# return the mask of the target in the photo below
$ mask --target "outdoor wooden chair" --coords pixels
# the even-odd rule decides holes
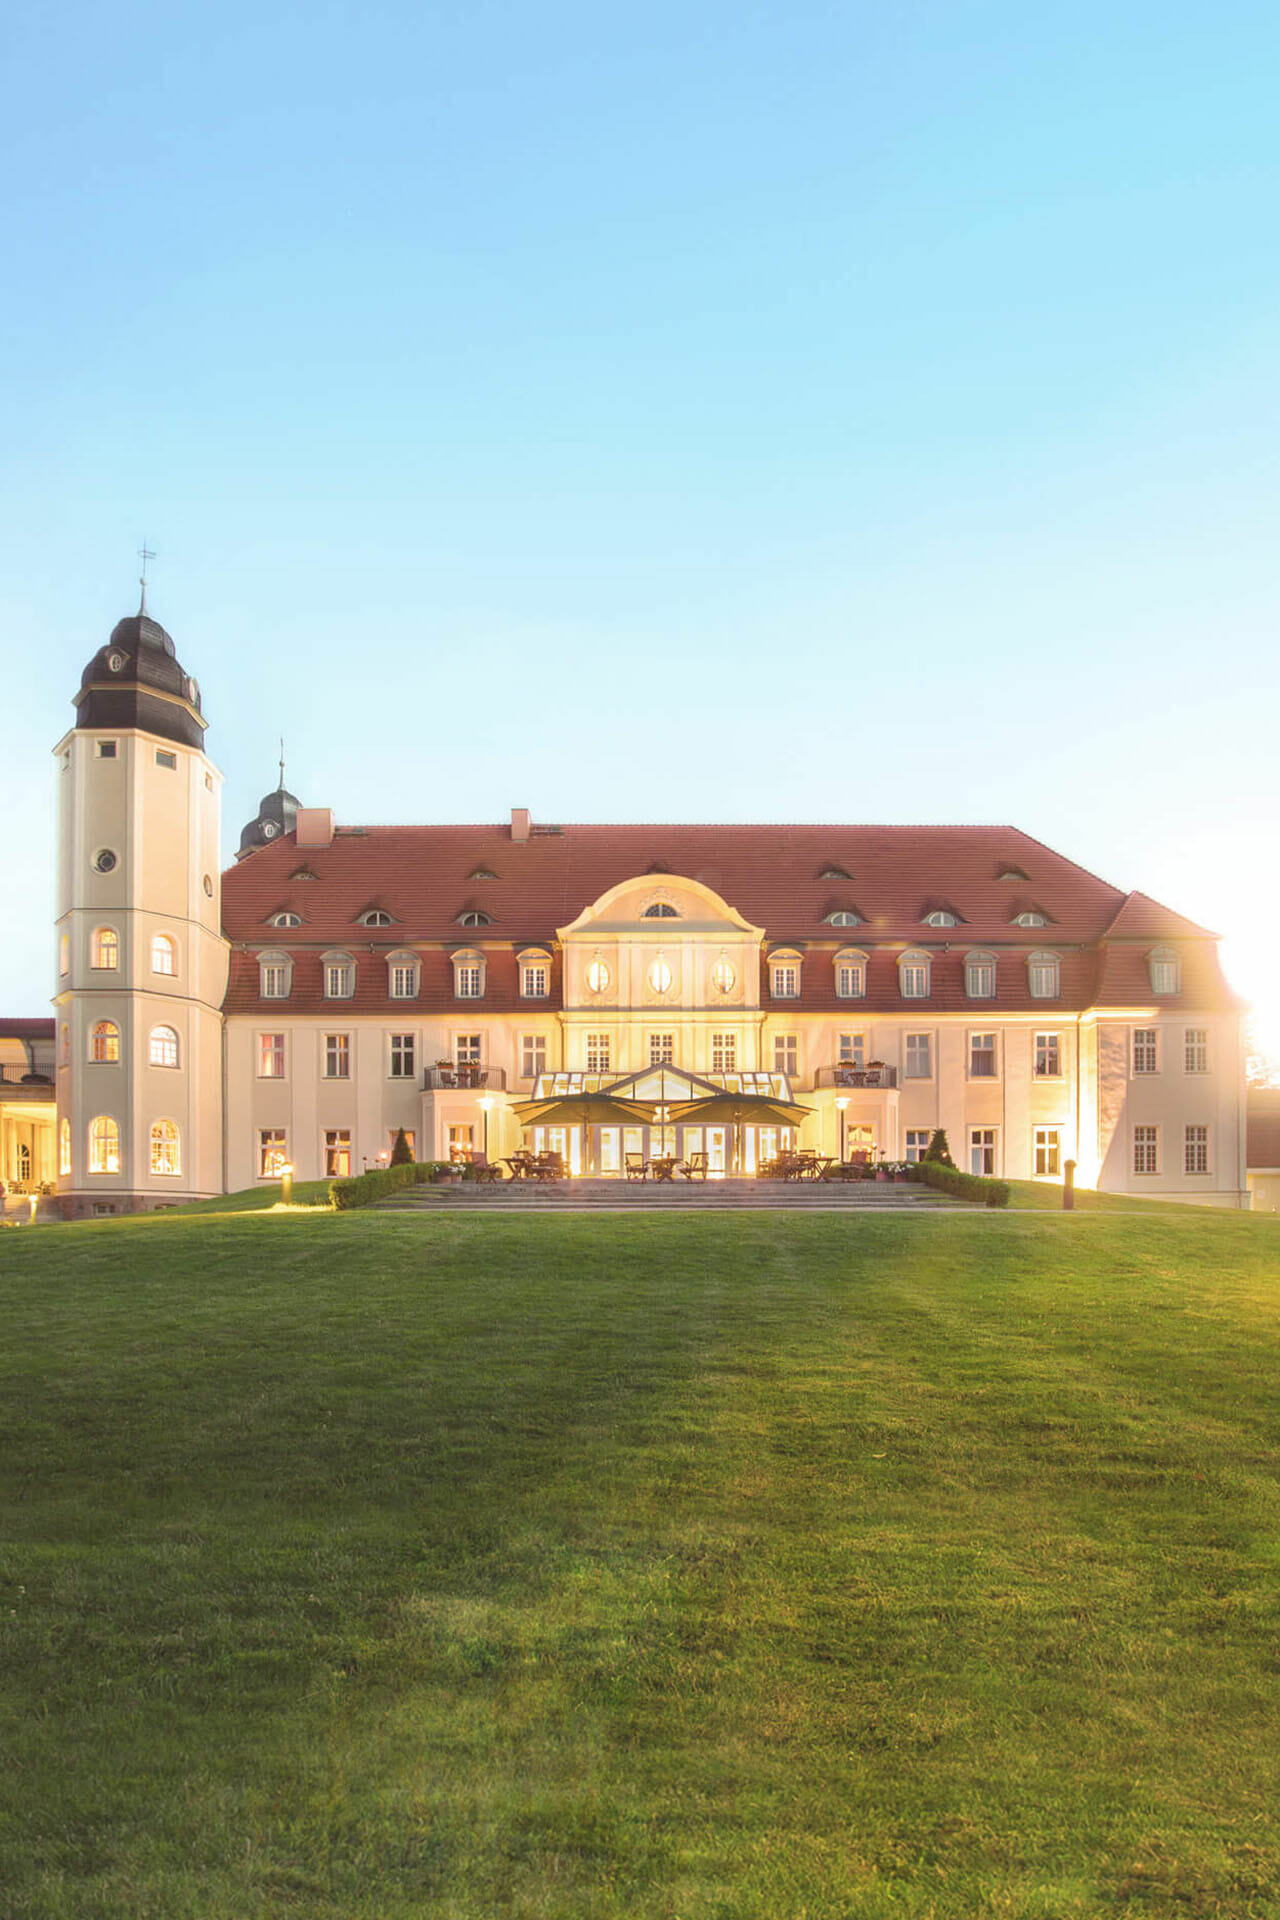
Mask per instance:
[[[696,1151],[689,1154],[688,1158],[678,1166],[678,1171],[688,1182],[698,1178],[706,1181],[708,1169],[707,1163],[708,1157],[706,1151]]]
[[[649,1163],[641,1153],[628,1151],[625,1155],[625,1175],[628,1180],[638,1179],[642,1181],[648,1179]]]
[[[548,1151],[537,1155],[533,1169],[536,1179],[541,1182],[562,1179],[565,1173],[562,1155],[558,1152]]]

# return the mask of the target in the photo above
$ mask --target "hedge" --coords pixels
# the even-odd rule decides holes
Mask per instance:
[[[1008,1182],[965,1173],[954,1167],[935,1161],[923,1160],[918,1165],[916,1172],[926,1184],[960,1199],[977,1202],[993,1208],[1007,1207],[1011,1190]]]
[[[359,1176],[331,1181],[329,1191],[331,1204],[338,1210],[348,1210],[368,1205],[390,1193],[408,1185],[416,1184],[429,1179],[434,1163],[410,1163],[374,1169]]]

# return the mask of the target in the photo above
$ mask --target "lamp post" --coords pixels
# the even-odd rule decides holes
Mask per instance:
[[[849,1104],[848,1096],[838,1096],[834,1103],[840,1117],[840,1159],[842,1166],[845,1161],[846,1117],[846,1111]]]
[[[478,1101],[483,1117],[483,1155],[485,1164],[488,1165],[489,1129],[489,1117],[491,1109],[495,1103],[493,1097],[488,1094],[483,1094]]]
[[[282,1162],[279,1168],[281,1179],[281,1205],[291,1205],[292,1197],[294,1169],[292,1163]]]

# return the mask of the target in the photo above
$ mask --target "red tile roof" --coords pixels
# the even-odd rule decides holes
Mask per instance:
[[[55,1020],[51,1018],[0,1018],[0,1039],[15,1039],[25,1041],[46,1041],[52,1043],[55,1037]]]
[[[1108,938],[1152,941],[1187,938],[1214,939],[1216,935],[1140,892],[1135,891],[1128,895],[1108,930]]]

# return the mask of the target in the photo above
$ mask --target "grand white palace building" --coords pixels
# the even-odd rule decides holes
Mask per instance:
[[[573,1172],[621,1173],[627,1152],[706,1152],[713,1177],[737,1153],[746,1172],[789,1143],[845,1158],[916,1159],[941,1125],[958,1164],[974,1171],[1057,1182],[1074,1159],[1079,1186],[1233,1206],[1247,1205],[1240,1005],[1222,978],[1214,935],[1139,893],[1124,893],[1019,830],[1006,826],[550,825],[518,807],[497,824],[349,826],[280,788],[264,798],[228,871],[220,871],[220,774],[205,752],[200,691],[146,610],[121,621],[84,671],[73,728],[58,745],[58,881],[54,1083],[43,1147],[34,1103],[30,1153],[45,1154],[65,1213],[142,1210],[278,1180],[286,1163],[304,1180],[378,1165],[403,1127],[418,1159],[510,1154],[523,1144],[562,1150]],[[611,1089],[654,1104],[652,1126],[526,1131],[514,1107],[537,1093]],[[720,1089],[768,1093],[806,1109],[797,1129],[674,1125],[670,1108]]]

